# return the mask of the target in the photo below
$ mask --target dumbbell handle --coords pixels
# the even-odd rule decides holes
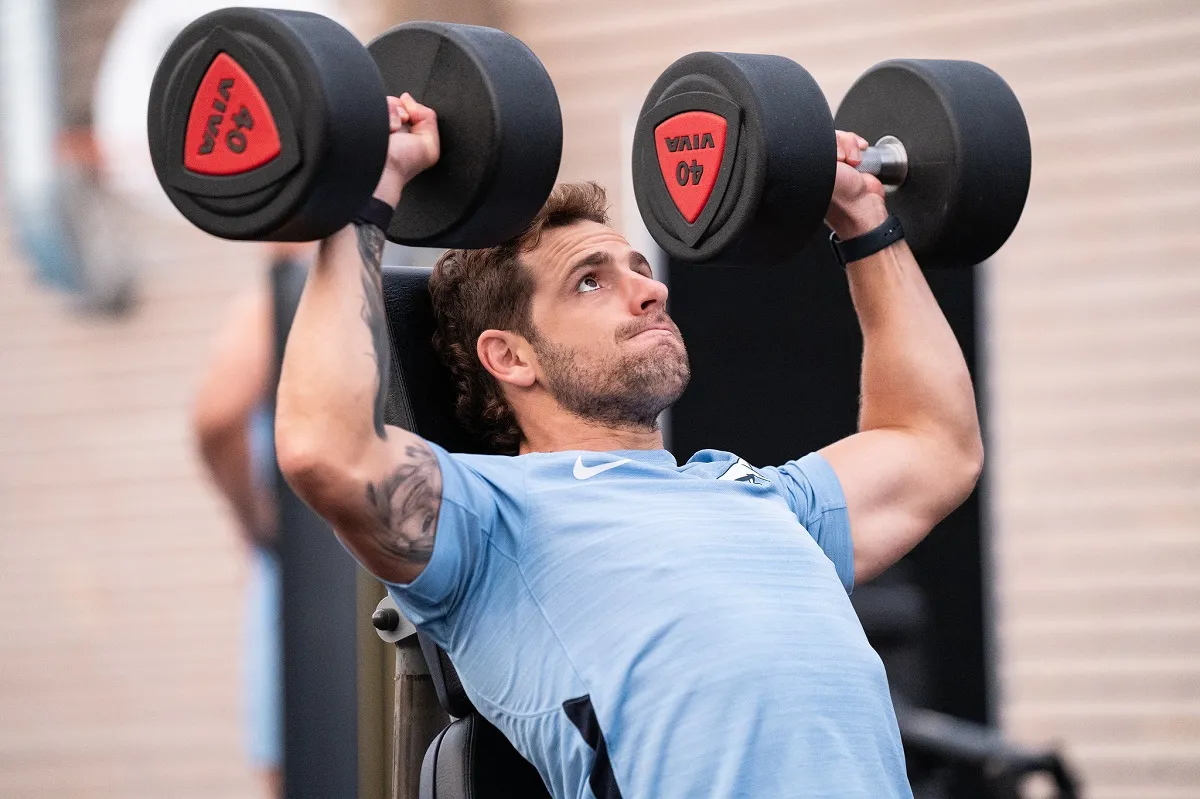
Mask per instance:
[[[883,137],[873,145],[862,151],[862,161],[856,170],[876,176],[885,186],[896,187],[902,185],[907,175],[908,167],[907,151],[900,140],[891,135]]]

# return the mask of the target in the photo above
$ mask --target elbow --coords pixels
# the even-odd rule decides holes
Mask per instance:
[[[324,492],[324,488],[340,470],[328,456],[327,452],[314,437],[291,431],[285,426],[277,423],[275,439],[276,461],[281,474],[292,489],[303,499],[311,505]]]
[[[922,458],[923,467],[917,470],[920,475],[921,511],[915,526],[921,530],[922,537],[963,504],[973,493],[981,476],[984,459],[982,443],[978,439],[970,445],[941,439],[936,444],[931,441]]]
[[[943,518],[963,503],[973,492],[981,476],[984,463],[984,446],[978,427],[971,431],[963,431],[950,435],[943,433],[925,438],[926,447],[924,459],[931,488],[936,487],[934,496],[938,498],[933,506],[936,510],[936,520]]]
[[[277,420],[275,440],[277,465],[283,477],[296,494],[316,511],[327,518],[337,504],[345,502],[347,487],[352,484],[357,471],[350,459],[339,455],[339,449],[326,443],[323,437]]]
[[[977,447],[973,449],[967,461],[967,479],[966,481],[968,494],[975,489],[982,474],[985,461],[984,449],[981,439]]]
[[[217,413],[205,405],[197,405],[193,410],[191,420],[191,430],[195,444],[202,456],[208,459],[224,451],[237,436],[244,434],[244,426],[248,421],[244,418],[235,418]]]
[[[965,435],[962,446],[964,464],[968,469],[971,476],[971,483],[972,489],[981,476],[985,461],[985,447],[981,428],[977,418]]]
[[[974,432],[957,445],[953,461],[955,465],[956,481],[959,487],[959,504],[967,498],[975,488],[981,476],[985,459],[983,440],[977,427]]]

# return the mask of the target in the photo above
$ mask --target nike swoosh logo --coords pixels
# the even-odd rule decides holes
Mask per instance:
[[[581,455],[574,464],[573,475],[577,480],[585,480],[629,462],[629,458],[623,458],[616,461],[609,462],[590,467],[584,466]]]

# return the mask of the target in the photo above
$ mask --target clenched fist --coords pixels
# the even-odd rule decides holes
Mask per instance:
[[[843,241],[866,233],[878,226],[887,218],[888,213],[884,201],[884,187],[874,175],[858,172],[856,168],[862,161],[862,150],[868,147],[868,142],[857,134],[841,131],[836,131],[838,161],[832,200],[825,219],[826,223]]]
[[[437,126],[437,117],[434,110],[417,102],[410,94],[405,93],[398,97],[388,96],[389,124],[389,137],[387,157],[384,170],[373,196],[393,206],[397,203],[404,185],[415,176],[436,163],[440,154],[440,144]]]

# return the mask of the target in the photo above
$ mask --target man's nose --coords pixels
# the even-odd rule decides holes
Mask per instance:
[[[632,291],[631,298],[635,306],[634,313],[645,313],[658,308],[665,308],[668,292],[667,286],[656,279],[633,272],[632,277]]]

